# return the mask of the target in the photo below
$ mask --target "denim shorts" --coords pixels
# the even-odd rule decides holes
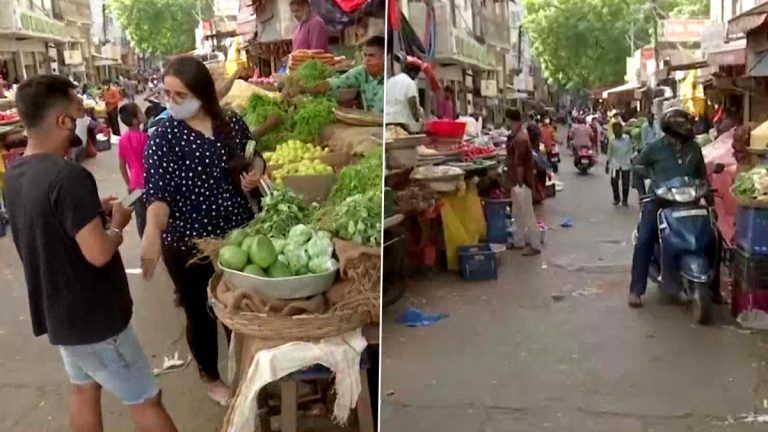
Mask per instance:
[[[123,332],[104,341],[92,344],[71,346],[59,346],[64,365],[71,383],[78,385],[90,384],[94,382],[123,401],[126,405],[134,405],[142,403],[156,396],[159,392],[159,388],[152,372],[148,361],[130,325]]]

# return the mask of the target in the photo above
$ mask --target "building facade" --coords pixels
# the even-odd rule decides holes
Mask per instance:
[[[5,74],[4,79],[10,82],[17,83],[29,77],[44,73],[59,73],[57,46],[69,42],[70,38],[63,20],[59,3],[55,0],[0,0],[0,59],[0,63]]]

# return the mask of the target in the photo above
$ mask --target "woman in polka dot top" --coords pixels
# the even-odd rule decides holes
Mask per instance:
[[[192,240],[207,237],[221,237],[234,228],[245,224],[255,217],[246,195],[253,190],[263,172],[248,171],[249,164],[243,155],[250,135],[247,125],[237,114],[224,112],[219,104],[213,79],[203,63],[189,55],[173,59],[164,73],[164,93],[170,117],[152,135],[145,152],[145,198],[147,206],[147,225],[142,245],[142,269],[146,279],[151,278],[161,255],[175,286],[187,319],[187,342],[200,370],[201,379],[208,384],[208,395],[216,401],[225,404],[231,396],[231,391],[222,381],[218,370],[217,321],[207,310],[207,283],[215,272],[211,263],[187,265],[197,252]]]

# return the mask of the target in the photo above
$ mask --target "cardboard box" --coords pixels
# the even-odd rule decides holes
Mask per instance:
[[[303,197],[304,201],[308,204],[315,202],[322,203],[327,199],[331,191],[337,180],[336,175],[319,175],[297,176],[287,176],[282,179],[284,185],[297,194]]]

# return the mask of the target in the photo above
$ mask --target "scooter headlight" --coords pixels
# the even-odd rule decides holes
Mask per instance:
[[[695,201],[698,197],[697,188],[695,187],[681,187],[679,188],[673,188],[671,191],[674,201],[684,203]]]

